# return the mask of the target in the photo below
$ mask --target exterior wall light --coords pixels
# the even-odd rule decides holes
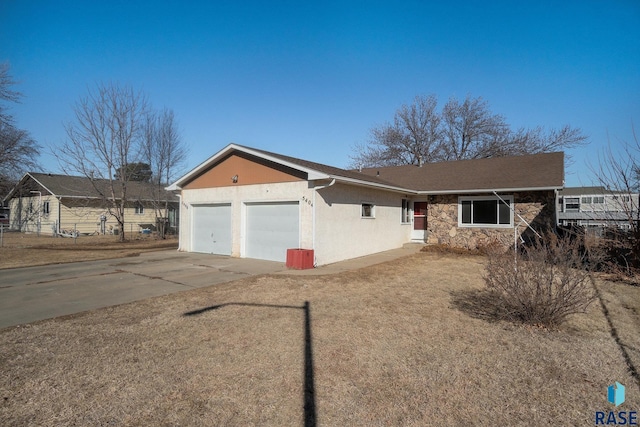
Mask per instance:
[[[231,178],[233,183],[237,183],[238,181],[238,175],[235,175]]]

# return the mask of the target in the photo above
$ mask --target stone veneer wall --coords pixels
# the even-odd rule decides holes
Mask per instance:
[[[473,250],[491,245],[498,244],[507,247],[514,244],[514,228],[492,228],[458,227],[458,195],[440,195],[431,197],[428,205],[427,244],[440,244],[469,249]],[[539,232],[553,227],[555,223],[555,212],[554,208],[555,196],[553,191],[542,191],[540,192],[527,192],[513,193],[515,210]],[[533,233],[523,224],[517,227],[519,234]],[[518,224],[520,220],[514,214],[514,224]],[[488,194],[473,194],[473,196],[493,196]]]

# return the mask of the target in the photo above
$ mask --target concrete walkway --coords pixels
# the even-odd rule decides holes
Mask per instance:
[[[420,244],[406,244],[403,248],[395,249],[374,254],[335,263],[317,267],[317,268],[305,270],[293,270],[287,269],[282,271],[276,272],[276,274],[291,275],[320,275],[335,274],[347,271],[355,270],[400,258],[406,256],[411,255],[420,251],[424,245]]]
[[[191,289],[211,286],[261,274],[306,275],[334,274],[361,268],[413,254],[420,250],[421,245],[407,245],[406,247],[306,270],[288,270],[283,263],[251,259],[172,251],[164,251],[144,253],[137,257],[0,270],[0,328],[141,300]]]

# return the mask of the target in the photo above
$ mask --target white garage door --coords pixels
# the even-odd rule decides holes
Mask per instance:
[[[192,251],[196,252],[227,255],[231,255],[231,204],[217,204],[215,205],[194,205],[193,210],[192,235]]]
[[[299,209],[298,202],[288,202],[284,203],[264,203],[246,204],[246,220],[245,257],[252,258],[286,262],[286,249],[299,247]]]

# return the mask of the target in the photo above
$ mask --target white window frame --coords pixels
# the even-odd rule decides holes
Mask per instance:
[[[505,195],[501,195],[500,198],[494,196],[458,196],[458,227],[467,228],[501,228],[505,229],[514,227],[514,200],[513,196]],[[471,219],[473,222],[473,201],[494,201],[499,202],[501,198],[509,204],[509,224],[476,224],[472,223],[468,224],[462,222],[462,201],[471,201],[472,203]]]
[[[403,198],[401,203],[401,224],[410,224],[411,222],[411,202],[409,199]]]
[[[363,219],[375,219],[375,204],[368,202],[362,202],[361,204],[360,211],[362,220]],[[367,216],[364,215],[365,205],[371,207],[370,210],[370,214],[371,215]]]
[[[580,212],[581,206],[581,197],[579,196],[565,196],[563,200],[564,201],[563,212]],[[568,206],[570,205],[576,206],[578,207],[574,207],[570,208]]]
[[[144,215],[144,206],[140,203],[136,203],[134,207],[134,214],[137,215]]]

